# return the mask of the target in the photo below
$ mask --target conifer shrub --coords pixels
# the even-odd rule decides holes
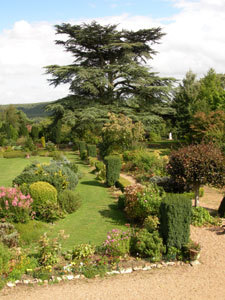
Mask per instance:
[[[60,210],[57,201],[57,192],[56,188],[47,182],[38,181],[31,184],[29,190],[30,188],[30,193],[33,199],[33,203],[32,206],[34,210],[36,213],[36,218],[44,221],[49,222],[53,221],[59,218],[60,214]]]
[[[108,186],[112,186],[115,185],[116,181],[119,179],[120,175],[121,168],[122,164],[121,163],[121,158],[118,156],[114,156],[113,155],[105,157],[106,169],[106,182]]]
[[[92,145],[88,144],[87,147],[88,156],[91,157],[96,157],[97,155],[97,150],[96,145]]]
[[[160,210],[160,231],[163,238],[164,243],[167,247],[167,249],[171,247],[175,247],[181,249],[184,245],[188,243],[190,234],[190,228],[192,212],[192,203],[189,197],[184,196],[181,194],[167,194],[161,203]]]
[[[85,151],[87,147],[86,146],[86,142],[84,141],[80,141],[78,142],[80,155],[83,151]]]
[[[135,255],[146,258],[148,258],[153,262],[160,261],[162,257],[162,253],[163,253],[165,249],[164,250],[163,242],[162,238],[160,238],[158,231],[153,231],[152,233],[148,232],[148,230],[144,228],[137,232],[135,236],[133,238],[132,236],[131,247],[131,252]]]
[[[221,202],[218,210],[218,213],[221,218],[225,218],[225,195]]]
[[[70,214],[71,213],[75,212],[80,206],[81,204],[81,198],[79,194],[74,191],[70,190],[63,190],[58,196],[58,202],[62,210]]]

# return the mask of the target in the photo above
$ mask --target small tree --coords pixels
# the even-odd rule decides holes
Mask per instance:
[[[169,162],[167,166],[168,172],[175,181],[179,183],[185,183],[193,185],[195,193],[195,206],[199,206],[199,192],[200,186],[206,184],[210,184],[215,187],[221,188],[221,187],[225,186],[225,158],[221,151],[212,144],[205,144],[191,145],[180,149],[175,151],[171,154]]]

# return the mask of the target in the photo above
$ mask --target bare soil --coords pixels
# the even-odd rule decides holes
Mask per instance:
[[[225,300],[225,228],[221,227],[201,228],[191,227],[191,236],[193,240],[200,242],[202,247],[200,260],[201,264],[194,266],[187,265],[183,266],[169,267],[162,269],[156,269],[148,271],[133,272],[132,274],[117,275],[112,277],[107,277],[103,279],[98,278],[89,280],[85,279],[52,285],[38,286],[29,287],[23,286],[18,286],[12,289],[6,288],[0,292],[0,300],[46,300],[50,299],[59,300],[66,299],[87,300],[91,299],[104,300],[118,299],[119,300],[138,300],[153,299],[168,300],[185,299],[208,300],[212,299]],[[221,199],[222,201],[223,194],[217,190],[206,187],[204,196],[200,201],[200,205],[214,210],[218,209]]]

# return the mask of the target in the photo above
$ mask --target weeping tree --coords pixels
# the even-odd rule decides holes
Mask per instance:
[[[199,190],[202,185],[209,184],[215,187],[220,188],[225,187],[225,157],[219,149],[210,143],[208,144],[200,144],[187,146],[180,149],[171,153],[169,161],[167,168],[168,172],[174,180],[175,182],[185,184],[192,185],[195,192],[195,206],[199,206]]]
[[[155,72],[150,72],[147,63],[153,56],[156,52],[153,48],[154,44],[158,44],[163,35],[161,28],[157,28],[143,29],[136,31],[123,30],[119,31],[116,25],[109,25],[103,26],[93,21],[91,24],[73,25],[64,23],[60,25],[55,26],[57,34],[66,35],[68,39],[60,40],[56,40],[56,45],[62,45],[66,51],[72,54],[73,60],[71,64],[64,66],[54,65],[46,66],[46,73],[53,76],[49,80],[50,84],[57,86],[60,84],[69,84],[70,88],[70,93],[74,96],[73,100],[79,103],[86,101],[104,104],[112,104],[121,105],[125,103],[132,103],[132,105],[141,106],[146,108],[146,104],[163,103],[167,102],[170,97],[171,84],[174,80],[170,78],[160,78]]]

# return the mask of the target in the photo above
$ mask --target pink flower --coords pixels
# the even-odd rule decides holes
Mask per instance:
[[[17,201],[13,200],[12,202],[12,206],[15,206],[13,207],[17,206]]]
[[[22,207],[23,205],[22,201],[21,203],[20,201],[18,204],[18,207]]]
[[[6,200],[5,203],[6,206],[8,206],[8,200]]]

